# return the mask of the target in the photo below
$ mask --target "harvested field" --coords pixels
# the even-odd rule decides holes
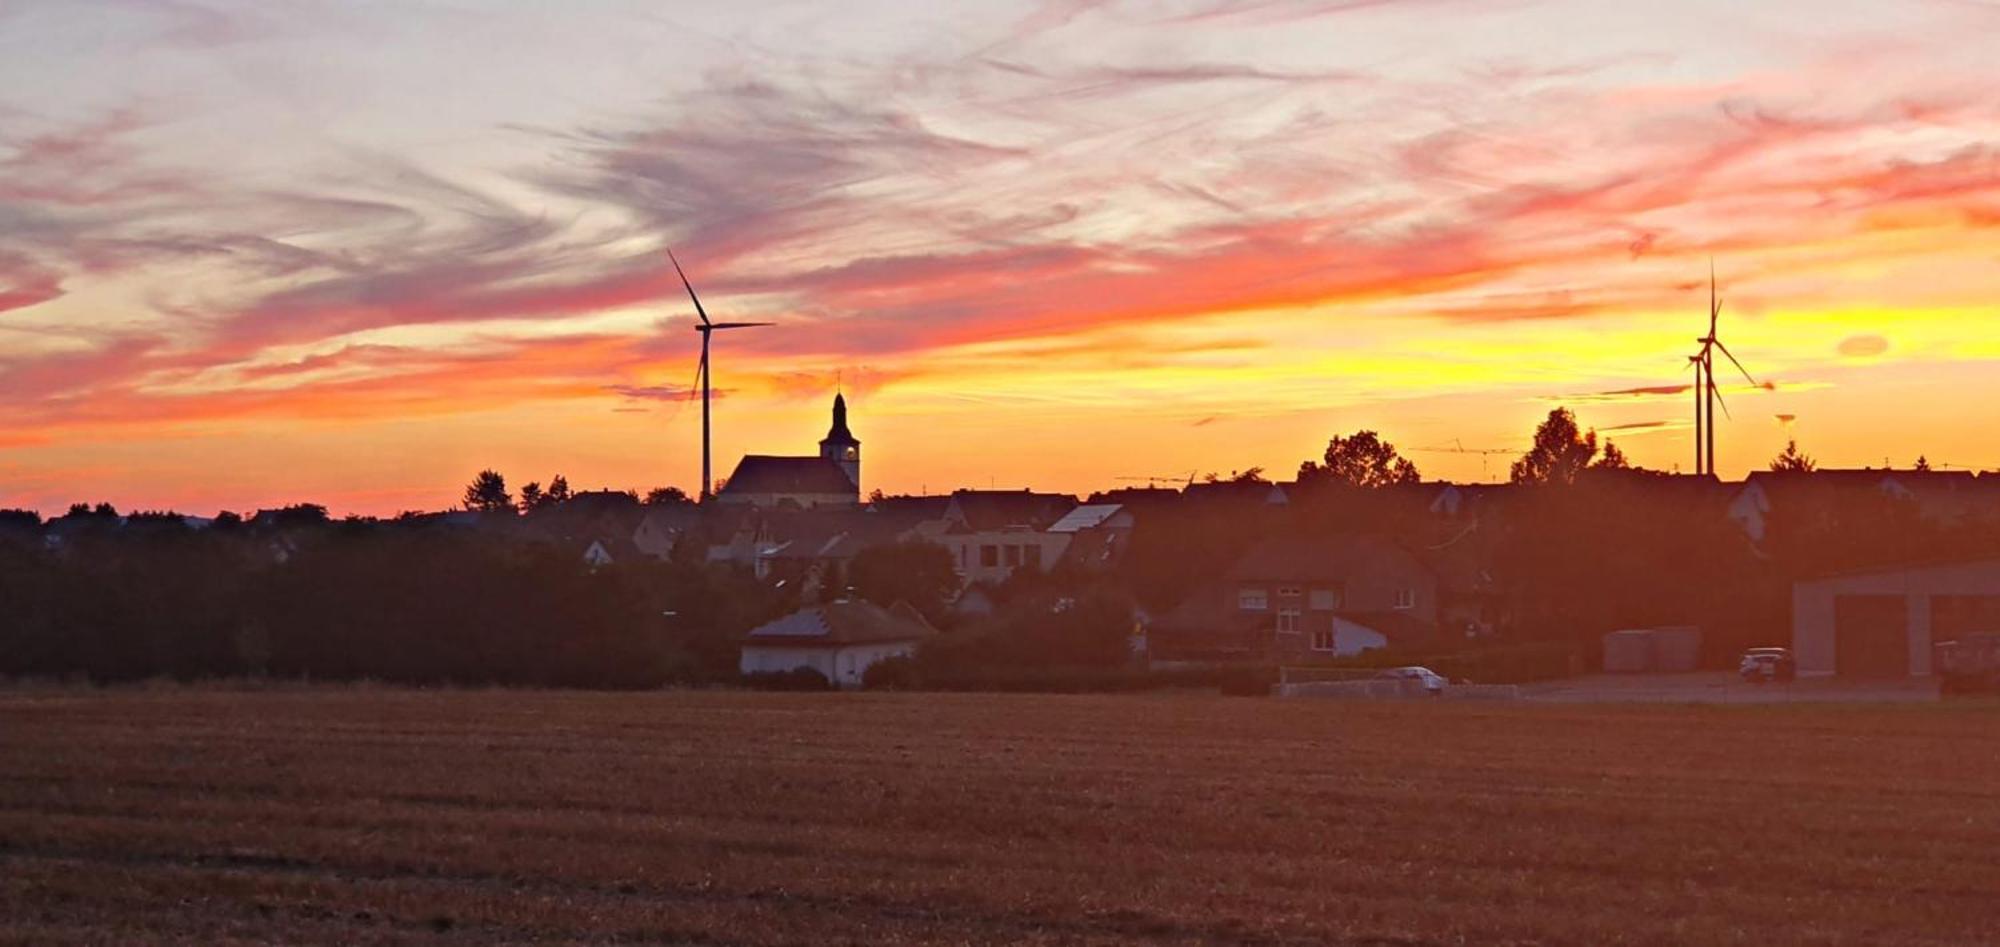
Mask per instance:
[[[286,942],[493,944],[537,941],[706,944],[1117,943],[1965,944],[1991,942],[2000,925],[2000,712],[1993,705],[1697,707],[1249,700],[1193,696],[614,694],[322,690],[258,693],[191,691],[0,693],[0,940],[25,943]]]

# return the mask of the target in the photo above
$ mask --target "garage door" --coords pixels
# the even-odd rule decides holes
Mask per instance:
[[[1835,668],[1838,676],[1854,678],[1881,678],[1906,677],[1909,673],[1909,640],[1907,624],[1908,611],[1905,596],[1854,595],[1835,597]]]

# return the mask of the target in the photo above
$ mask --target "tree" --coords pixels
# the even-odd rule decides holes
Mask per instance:
[[[1930,472],[1932,468],[1930,463],[1927,458],[1927,455],[1920,455],[1917,459],[1914,466],[1914,470],[1918,472]]]
[[[688,504],[692,502],[684,490],[675,486],[655,487],[647,493],[643,501],[646,506],[667,506]]]
[[[1298,479],[1302,482],[1316,480],[1331,481],[1362,488],[1374,488],[1419,482],[1421,478],[1415,465],[1398,454],[1393,444],[1382,440],[1375,431],[1362,430],[1349,437],[1334,437],[1325,449],[1323,465],[1308,460],[1301,465]]]
[[[1203,480],[1207,483],[1268,483],[1263,467],[1252,467],[1242,471],[1233,471],[1226,479],[1213,471],[1205,474]]]
[[[1796,440],[1791,439],[1784,451],[1771,461],[1769,469],[1774,472],[1811,472],[1817,469],[1816,461],[1799,450]]]
[[[934,623],[942,620],[959,583],[950,552],[943,546],[925,542],[899,542],[865,548],[854,556],[847,568],[848,583],[859,596],[884,607],[905,601]]]
[[[520,508],[523,513],[531,513],[545,504],[545,495],[539,482],[532,481],[522,486],[520,493]]]
[[[1601,457],[1592,465],[1594,469],[1617,470],[1628,470],[1635,469],[1621,449],[1607,439],[1604,443]]]
[[[1538,426],[1531,449],[1511,466],[1510,480],[1518,484],[1573,484],[1579,473],[1589,467],[1598,450],[1596,432],[1580,432],[1574,414],[1566,408],[1557,408]]]
[[[514,502],[506,487],[504,477],[499,472],[489,469],[480,472],[464,491],[463,504],[467,510],[491,513],[514,511]]]
[[[559,505],[568,501],[572,498],[572,493],[564,475],[558,474],[551,481],[544,493],[544,498],[547,505]]]

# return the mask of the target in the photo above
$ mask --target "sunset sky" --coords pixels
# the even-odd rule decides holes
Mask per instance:
[[[0,0],[0,504],[57,512],[73,500],[204,513],[317,500],[344,514],[448,507],[478,469],[587,487],[695,486],[700,465],[693,315],[662,250],[674,247],[714,316],[783,324],[717,336],[717,476],[743,453],[811,453],[839,377],[864,447],[864,489],[914,492],[987,485],[1076,491],[1260,465],[1283,480],[1333,435],[1371,427],[1402,447],[1520,450],[1545,412],[1564,404],[1646,467],[1690,466],[1689,355],[1704,324],[1711,256],[1725,297],[1722,337],[1767,388],[1731,379],[1718,453],[1729,478],[1764,464],[1793,435],[1826,466],[2000,463],[2000,4],[1975,0],[1638,4],[1425,0],[671,3]],[[1509,457],[1411,450],[1427,478],[1504,479]]]

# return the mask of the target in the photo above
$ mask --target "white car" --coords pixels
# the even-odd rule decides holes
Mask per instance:
[[[1439,695],[1450,683],[1447,678],[1427,668],[1418,666],[1408,666],[1382,670],[1376,677],[1419,683],[1432,696]]]
[[[1745,650],[1740,660],[1739,676],[1749,683],[1788,682],[1794,679],[1796,671],[1796,663],[1790,650],[1782,647],[1762,647]]]

